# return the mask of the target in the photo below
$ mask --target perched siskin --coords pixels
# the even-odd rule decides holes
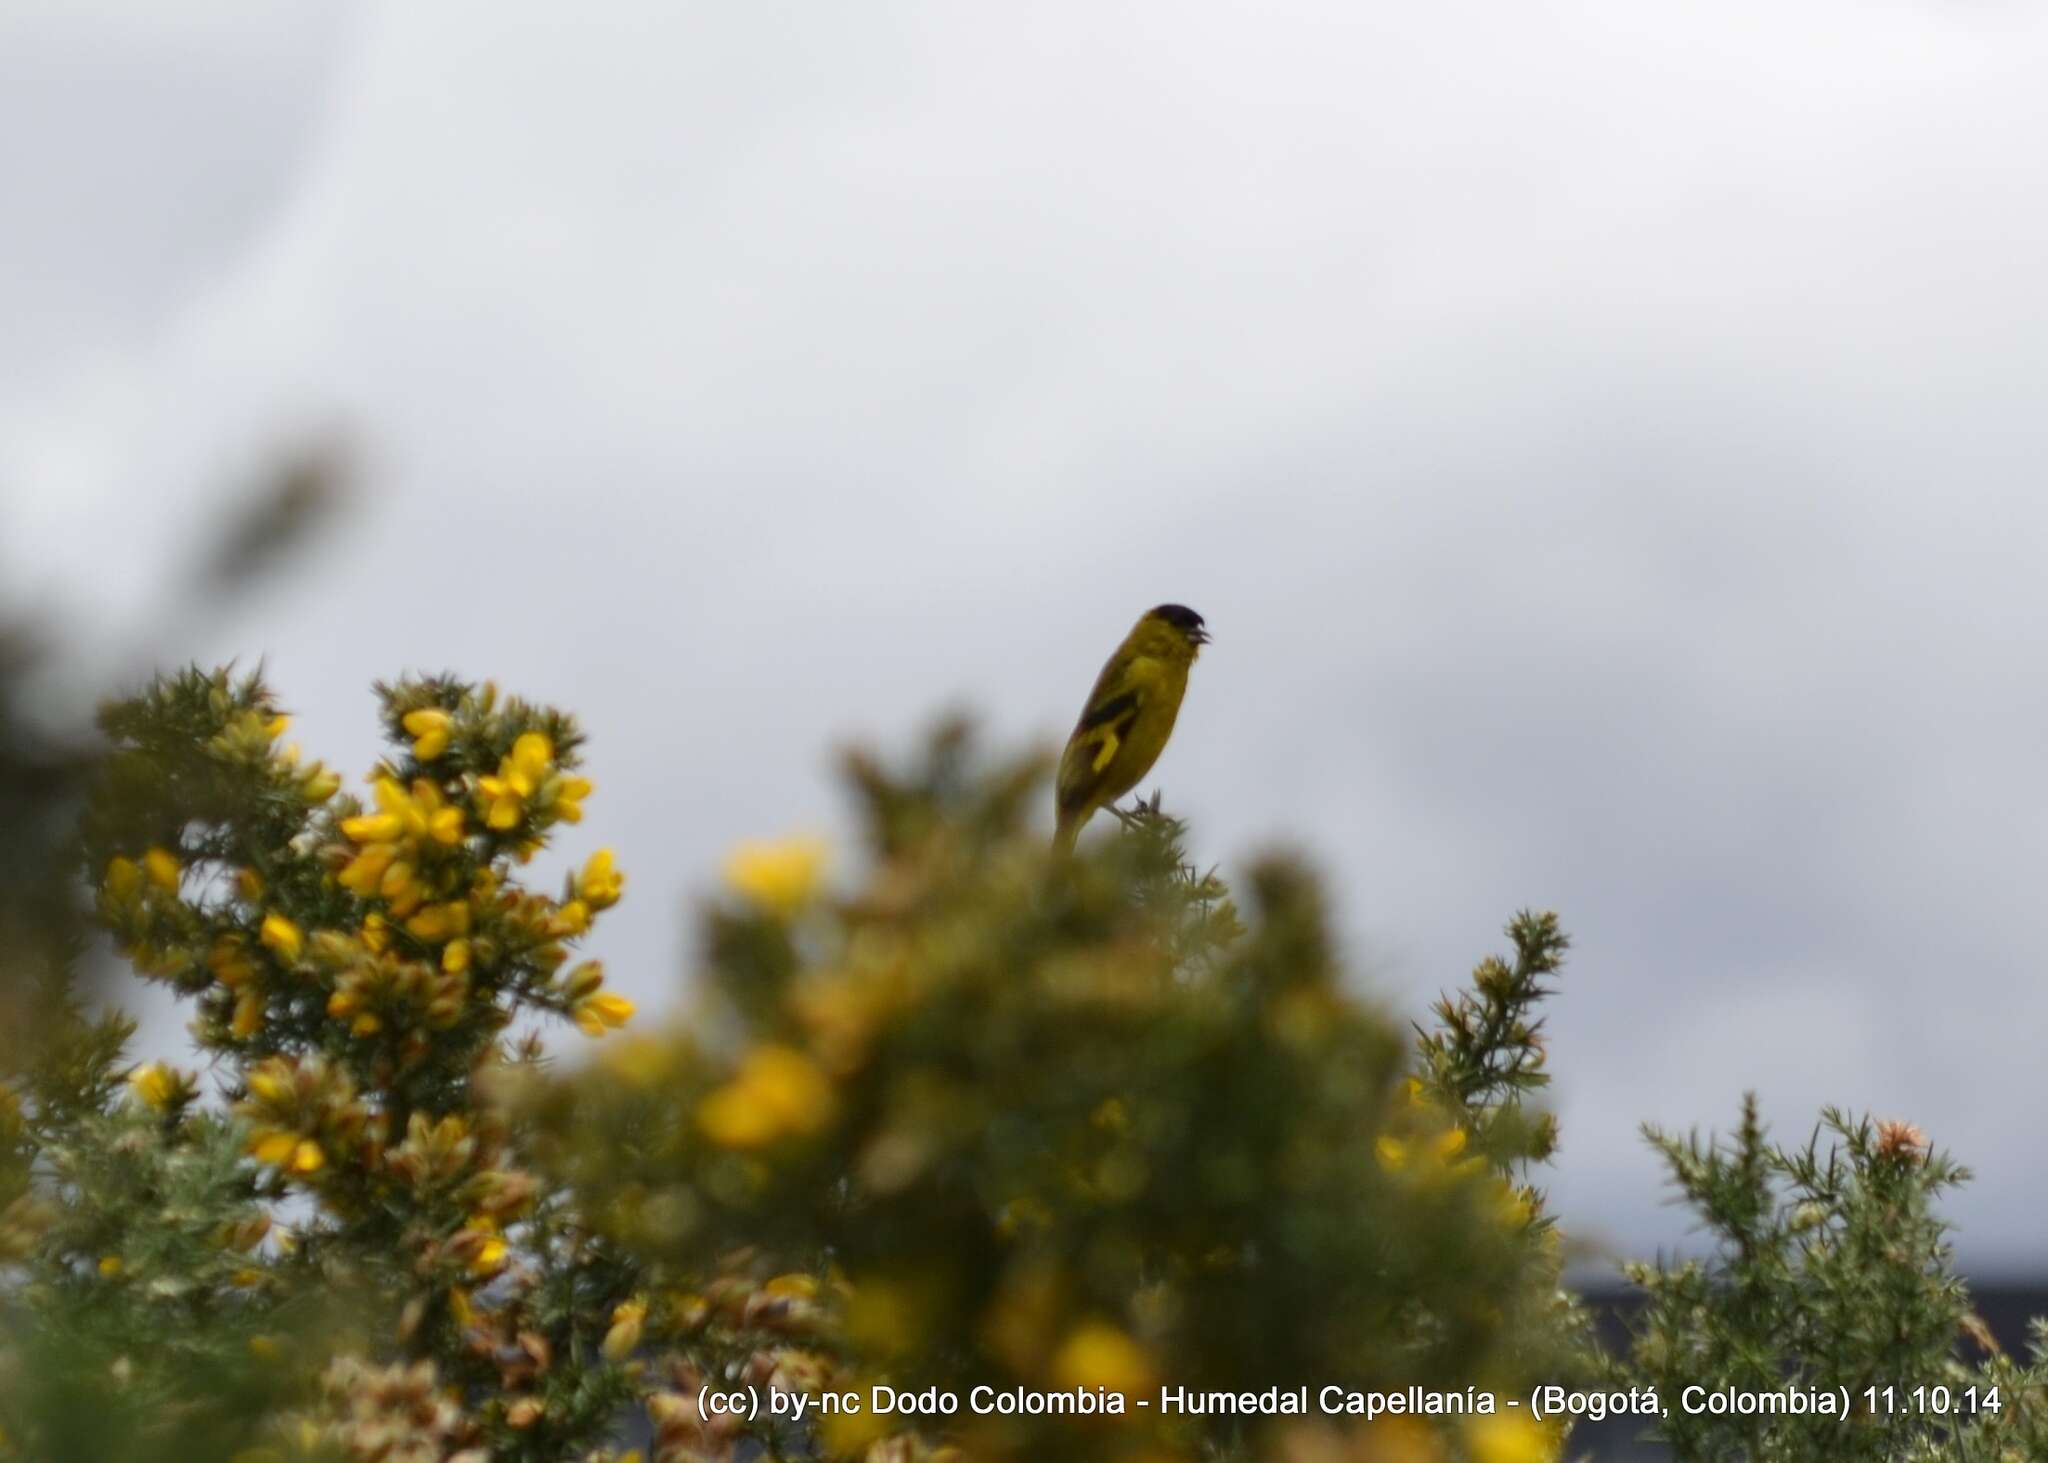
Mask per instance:
[[[1152,767],[1170,737],[1186,687],[1189,669],[1209,637],[1202,616],[1179,604],[1164,604],[1147,612],[1104,666],[1062,755],[1056,779],[1056,854],[1070,852],[1081,829],[1095,811],[1133,788]]]

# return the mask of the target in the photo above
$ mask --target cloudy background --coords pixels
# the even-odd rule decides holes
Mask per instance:
[[[830,750],[855,735],[899,747],[941,707],[975,706],[1003,744],[1055,739],[1135,611],[1166,598],[1196,605],[1217,633],[1156,779],[1225,870],[1275,840],[1307,848],[1337,886],[1361,983],[1418,1014],[1526,904],[1559,908],[1578,943],[1551,1021],[1565,1144],[1553,1190],[1574,1230],[1637,1253],[1686,1241],[1636,1124],[1727,1126],[1746,1086],[1789,1137],[1826,1101],[1916,1120],[1979,1171],[1952,1209],[1980,1274],[2040,1267],[2043,880],[2048,880],[2047,454],[2048,10],[2010,0],[1179,5],[549,6],[12,0],[0,19],[0,599],[57,613],[82,645],[78,685],[134,655],[266,658],[309,750],[359,772],[373,760],[372,678],[451,667],[581,712],[599,792],[564,858],[612,843],[634,885],[599,941],[620,986],[657,1009],[680,1002],[690,909],[736,838],[845,825]],[[165,548],[192,548],[284,443],[337,426],[353,434],[362,476],[353,507],[293,574],[209,621],[164,627]]]

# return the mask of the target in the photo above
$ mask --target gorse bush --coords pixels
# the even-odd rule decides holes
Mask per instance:
[[[1419,1072],[1396,1025],[1345,991],[1318,891],[1302,869],[1279,859],[1253,868],[1242,913],[1217,881],[1182,867],[1178,824],[1155,814],[1059,875],[1025,814],[1043,796],[1039,766],[1020,762],[979,775],[957,730],[902,773],[854,759],[869,855],[865,882],[842,896],[825,891],[808,847],[743,850],[730,871],[737,895],[707,915],[705,1011],[682,1033],[615,1044],[589,1073],[534,1095],[544,1165],[584,1199],[600,1231],[677,1289],[647,1324],[673,1390],[657,1398],[663,1457],[721,1456],[739,1438],[770,1450],[791,1445],[789,1428],[699,1416],[694,1399],[705,1378],[734,1375],[843,1392],[1073,1392],[1126,1412],[1072,1416],[826,1416],[821,1436],[831,1450],[915,1457],[942,1440],[977,1457],[1165,1458],[1307,1445],[1300,1425],[1259,1430],[1237,1417],[1161,1417],[1160,1387],[1239,1392],[1317,1385],[1525,1388],[1567,1366],[1577,1320],[1558,1298],[1554,1234],[1513,1170],[1537,1154],[1542,1125],[1512,1120],[1541,1063],[1525,1012],[1564,945],[1553,920],[1518,920],[1516,967],[1492,961]],[[1446,1445],[1496,1458],[1549,1456],[1552,1440],[1519,1415],[1447,1427]],[[1327,1439],[1330,1448],[1422,1447],[1420,1425],[1406,1420]]]
[[[0,674],[0,771],[39,812],[1,829],[6,1022],[0,1033],[0,1457],[374,1460],[1167,1459],[1533,1463],[1565,1454],[1570,1438],[1523,1407],[1370,1418],[1322,1412],[1322,1397],[1406,1389],[1525,1402],[1535,1385],[1995,1384],[2007,1407],[1965,1423],[1668,1418],[1659,1423],[1686,1458],[2041,1457],[2040,1374],[2006,1358],[1958,1359],[1970,1318],[1930,1205],[1955,1171],[1903,1139],[1840,1122],[1835,1153],[1775,1151],[1747,1124],[1732,1151],[1665,1142],[1674,1172],[1725,1248],[1712,1262],[1636,1275],[1651,1297],[1628,1356],[1600,1359],[1560,1278],[1559,1238],[1537,1185],[1558,1133],[1534,1099],[1548,1079],[1540,1017],[1567,946],[1554,916],[1516,916],[1503,951],[1412,1029],[1352,989],[1314,876],[1286,857],[1253,863],[1235,891],[1186,863],[1183,827],[1153,803],[1057,865],[1044,844],[1045,763],[988,756],[956,725],[902,763],[849,759],[859,839],[847,849],[799,839],[739,847],[704,910],[687,1015],[651,1031],[587,953],[625,882],[609,853],[543,874],[550,835],[593,797],[572,718],[445,676],[376,688],[389,751],[360,788],[293,748],[280,704],[258,677],[186,671],[104,711],[99,749],[49,749],[12,734],[10,682]],[[90,1013],[86,927],[186,1004],[200,1066],[127,1063],[128,1022]],[[1205,1406],[1207,1393],[1291,1395],[1309,1389],[1307,1416]],[[980,1397],[950,1413],[875,1401]],[[759,1413],[712,1405],[751,1388]]]
[[[742,848],[706,921],[704,1005],[681,1032],[610,1038],[604,1059],[560,1078],[513,1025],[549,1017],[602,1036],[634,1014],[579,950],[623,883],[605,852],[544,893],[524,881],[555,824],[582,816],[581,735],[567,716],[443,678],[379,688],[391,749],[362,797],[285,742],[286,718],[259,679],[187,672],[113,707],[80,846],[96,918],[136,972],[185,996],[210,1075],[154,1064],[121,1075],[122,1027],[63,1017],[81,1036],[35,1048],[64,1084],[17,1079],[8,1257],[17,1265],[5,1435],[24,1457],[255,1450],[252,1456],[586,1458],[624,1451],[637,1407],[659,1458],[966,1450],[980,1456],[1169,1457],[1278,1448],[1279,1430],[1120,1406],[1164,1385],[1239,1391],[1317,1383],[1518,1389],[1566,1364],[1578,1321],[1558,1295],[1555,1236],[1517,1169],[1545,1149],[1544,1127],[1514,1116],[1541,1071],[1528,1011],[1563,945],[1551,921],[1518,921],[1516,966],[1489,963],[1476,993],[1446,1009],[1493,1032],[1449,1026],[1419,1060],[1390,1018],[1345,992],[1312,880],[1285,861],[1254,870],[1247,916],[1216,881],[1181,866],[1178,825],[1155,814],[1056,877],[1023,811],[1043,794],[1039,764],[984,765],[956,730],[905,774],[854,764],[868,847],[860,882],[829,893],[811,845]],[[1107,1413],[972,1420],[847,1414],[775,1425],[699,1415],[697,1388],[715,1380],[808,1389],[1022,1387],[1090,1393]],[[1446,1456],[1541,1457],[1554,1439],[1519,1417],[1329,1430],[1332,1448],[1440,1445]],[[47,1381],[66,1375],[127,1400],[82,1418]]]
[[[129,1111],[96,1113],[123,1136],[64,1189],[70,1213],[125,1216],[133,1229],[94,1233],[91,1254],[61,1224],[42,1247],[45,1264],[88,1272],[144,1335],[166,1305],[201,1306],[244,1330],[281,1312],[338,1304],[343,1315],[285,1337],[251,1336],[256,1356],[320,1382],[275,1430],[282,1441],[374,1455],[397,1436],[418,1449],[518,1458],[570,1457],[602,1446],[634,1384],[602,1347],[614,1310],[631,1304],[640,1272],[581,1225],[574,1194],[544,1188],[524,1164],[521,1136],[480,1098],[478,1077],[492,1067],[536,1060],[535,1043],[506,1041],[520,1017],[563,1018],[599,1035],[633,1013],[573,951],[622,890],[608,854],[597,854],[552,897],[523,886],[518,873],[559,822],[576,820],[591,786],[575,773],[580,736],[568,717],[444,680],[379,689],[394,752],[374,770],[368,804],[281,740],[287,723],[258,679],[190,673],[166,680],[102,716],[111,745],[85,825],[84,860],[98,878],[97,916],[137,972],[191,998],[193,1041],[215,1060],[221,1107],[202,1107],[193,1075],[157,1064],[132,1073]],[[361,1327],[359,1357],[325,1344],[334,1325]],[[123,1358],[131,1375],[159,1365],[154,1349]],[[203,1260],[206,1239],[237,1254],[231,1266]]]
[[[2048,1457],[2048,1364],[2039,1335],[2030,1365],[2004,1355],[1969,1303],[1933,1201],[1967,1175],[1907,1123],[1855,1121],[1831,1109],[1806,1145],[1788,1148],[1769,1142],[1752,1096],[1731,1139],[1717,1144],[1645,1130],[1716,1248],[1708,1259],[1626,1269],[1646,1301],[1616,1377],[1631,1385],[1655,1387],[1672,1414],[1660,1430],[1682,1463],[1951,1459],[1959,1463],[2023,1463]],[[1788,1409],[1775,1412],[1737,1399],[1767,1399]]]

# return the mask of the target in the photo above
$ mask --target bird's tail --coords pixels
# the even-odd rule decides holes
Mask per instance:
[[[1062,812],[1058,819],[1052,845],[1052,853],[1055,862],[1064,862],[1072,856],[1081,826],[1082,819],[1072,817]]]

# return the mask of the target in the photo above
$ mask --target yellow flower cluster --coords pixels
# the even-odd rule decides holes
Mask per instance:
[[[1535,1205],[1529,1192],[1498,1173],[1490,1173],[1484,1157],[1467,1152],[1471,1138],[1465,1128],[1452,1124],[1428,1096],[1419,1078],[1407,1078],[1400,1099],[1401,1114],[1397,1124],[1403,1131],[1382,1133],[1375,1139],[1375,1156],[1383,1170],[1421,1186],[1486,1179],[1479,1191],[1501,1225],[1512,1230],[1522,1229],[1535,1218]]]
[[[556,820],[576,824],[582,817],[581,803],[593,790],[589,780],[558,771],[553,743],[544,733],[528,731],[517,738],[510,752],[502,758],[496,773],[478,778],[475,802],[488,828],[501,833],[514,830],[532,809],[549,813]]]
[[[144,1105],[157,1111],[167,1111],[192,1095],[196,1089],[190,1076],[162,1062],[153,1062],[133,1069],[128,1078],[131,1089]]]
[[[607,1359],[615,1362],[627,1359],[638,1347],[643,1335],[648,1306],[644,1299],[636,1298],[616,1307],[612,1314],[612,1322],[602,1342],[601,1351]]]
[[[736,846],[726,861],[724,872],[730,886],[758,908],[784,918],[794,914],[815,896],[826,861],[829,845],[816,835],[784,839],[746,841]]]
[[[442,860],[462,843],[466,830],[462,808],[448,804],[437,787],[425,779],[416,780],[408,791],[390,776],[378,779],[374,792],[379,811],[342,820],[341,833],[360,848],[337,878],[341,886],[364,898],[382,898],[392,918],[406,919],[426,901],[433,889],[429,865]]]
[[[472,1272],[479,1275],[491,1275],[504,1267],[510,1249],[495,1218],[487,1214],[477,1213],[470,1216],[450,1240],[448,1250],[455,1258],[465,1261]]]
[[[415,739],[412,745],[413,756],[421,762],[430,762],[438,759],[446,750],[451,739],[452,719],[448,711],[438,708],[419,708],[405,714],[402,719],[403,729]]]
[[[1061,1344],[1052,1361],[1052,1379],[1054,1387],[1083,1389],[1099,1387],[1133,1396],[1150,1390],[1156,1384],[1157,1372],[1144,1348],[1118,1327],[1098,1320],[1078,1325]]]
[[[621,896],[624,876],[615,869],[611,849],[599,849],[587,862],[574,884],[573,895],[560,906],[553,918],[551,933],[573,938],[587,931],[594,913],[614,905]]]
[[[1560,1456],[1561,1440],[1557,1432],[1523,1413],[1501,1413],[1472,1417],[1464,1428],[1465,1441],[1474,1463],[1552,1463]]]
[[[247,1096],[237,1110],[251,1122],[247,1151],[259,1162],[305,1178],[320,1173],[332,1159],[352,1146],[370,1125],[370,1113],[358,1097],[347,1075],[318,1057],[301,1058],[273,1057],[254,1067],[246,1078]]]
[[[1424,1181],[1442,1178],[1460,1178],[1475,1175],[1485,1167],[1484,1160],[1476,1155],[1465,1155],[1469,1137],[1463,1128],[1453,1127],[1425,1138],[1404,1138],[1382,1133],[1376,1140],[1376,1156],[1382,1167],[1390,1173],[1402,1173]]]
[[[342,780],[278,740],[285,727],[253,693],[181,680],[143,706],[169,733],[117,734],[116,757],[131,757],[163,796],[117,805],[91,827],[104,868],[97,914],[139,968],[198,1001],[198,1039],[221,1053],[249,1203],[208,1230],[225,1255],[217,1274],[187,1277],[265,1303],[288,1294],[296,1279],[262,1253],[264,1232],[242,1219],[282,1200],[302,1215],[309,1247],[348,1246],[372,1214],[379,1234],[404,1234],[411,1282],[388,1317],[365,1311],[370,1330],[388,1319],[413,1353],[463,1357],[449,1456],[504,1442],[506,1425],[533,1428],[550,1445],[600,1429],[538,1384],[556,1335],[587,1335],[578,1365],[625,1365],[668,1325],[646,1297],[606,1291],[602,1310],[572,1298],[565,1332],[559,1297],[542,1293],[543,1273],[597,1273],[607,1288],[626,1270],[551,1224],[532,1224],[536,1203],[564,1193],[521,1167],[527,1137],[484,1094],[501,1058],[511,1068],[527,1050],[505,1030],[539,1012],[565,1016],[594,1036],[616,1031],[635,1015],[633,1002],[606,988],[603,966],[572,954],[594,921],[620,901],[626,880],[609,848],[573,866],[565,887],[538,893],[513,874],[562,822],[578,822],[592,785],[575,773],[568,719],[441,680],[387,689],[385,724],[395,740],[356,803],[341,800]],[[168,1136],[200,1093],[196,1077],[161,1061],[127,1071],[124,1121],[138,1139]],[[81,1251],[80,1269],[106,1287],[137,1291],[155,1281],[150,1252],[104,1241]],[[218,773],[198,814],[180,804],[186,788],[151,764],[189,756]],[[0,1216],[0,1257],[29,1252],[31,1207],[19,1202]],[[301,1355],[294,1336],[262,1334],[252,1345],[288,1366]],[[497,1358],[503,1387],[472,1379],[473,1357]],[[20,1107],[0,1083],[0,1139]],[[196,727],[197,747],[163,749]],[[333,1452],[337,1435],[323,1429],[315,1442]]]
[[[159,846],[153,846],[144,853],[139,861],[118,855],[110,859],[104,882],[105,891],[116,905],[131,910],[140,905],[147,892],[174,898],[179,894],[184,872],[183,866],[174,852]]]
[[[172,850],[153,845],[138,858],[115,854],[108,862],[100,892],[100,910],[123,952],[141,973],[152,978],[186,984],[197,966],[187,938],[195,916],[179,897],[187,870]]]
[[[261,924],[259,934],[260,943],[271,950],[287,965],[297,963],[304,950],[304,935],[296,923],[280,913],[273,912],[266,915]]]
[[[697,1106],[696,1117],[700,1131],[718,1146],[743,1150],[763,1147],[784,1138],[809,1136],[823,1129],[831,1119],[835,1105],[831,1082],[803,1051],[779,1044],[762,1044],[746,1055],[734,1079],[708,1093]]]
[[[329,1017],[350,1023],[351,1034],[359,1039],[375,1036],[389,1021],[402,1027],[447,1030],[461,1020],[471,990],[466,958],[451,962],[447,956],[463,942],[450,942],[438,964],[407,959],[391,947],[382,924],[366,922],[364,933],[354,941],[339,941],[332,949],[336,959],[333,988],[325,1008]]]
[[[449,1114],[435,1121],[417,1110],[409,1116],[405,1140],[385,1155],[385,1166],[392,1174],[420,1188],[448,1184],[461,1176],[478,1158],[479,1144],[462,1114]]]
[[[630,999],[612,992],[597,992],[578,1001],[572,1009],[573,1018],[584,1033],[594,1038],[602,1037],[610,1030],[623,1027],[637,1011],[636,1005]]]

